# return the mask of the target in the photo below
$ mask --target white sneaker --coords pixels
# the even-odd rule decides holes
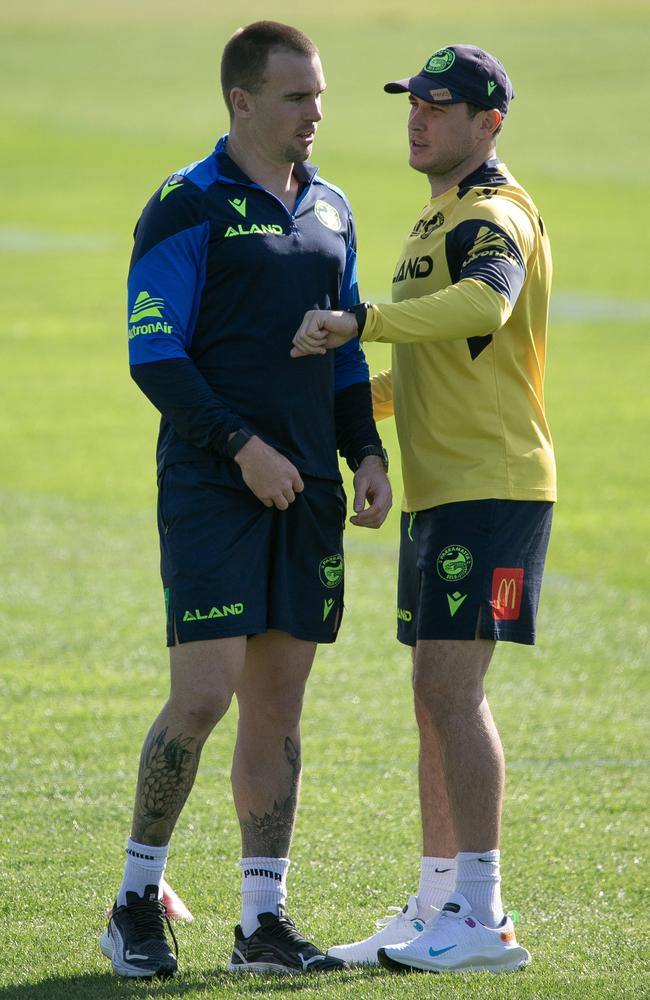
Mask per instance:
[[[421,933],[425,928],[425,922],[418,914],[416,896],[411,896],[403,908],[389,907],[389,910],[398,912],[388,914],[376,922],[378,931],[364,940],[355,943],[329,947],[327,954],[353,964],[378,964],[377,951],[382,947],[409,941]],[[431,907],[432,918],[440,912]]]
[[[433,972],[446,972],[488,971],[495,972],[513,971],[529,964],[531,957],[528,951],[517,944],[512,919],[507,916],[497,928],[490,928],[482,924],[473,916],[469,902],[460,894],[453,894],[443,908],[437,921],[410,942],[381,948],[377,957],[381,965],[394,971],[403,972],[418,970]]]

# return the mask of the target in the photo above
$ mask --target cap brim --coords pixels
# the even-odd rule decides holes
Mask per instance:
[[[459,103],[467,100],[456,92],[449,89],[443,81],[439,84],[435,78],[418,75],[407,79],[387,83],[384,87],[385,92],[393,94],[408,92],[428,103],[443,104]]]
[[[408,92],[410,80],[406,79],[404,80],[390,82],[384,85],[384,91],[391,94]]]

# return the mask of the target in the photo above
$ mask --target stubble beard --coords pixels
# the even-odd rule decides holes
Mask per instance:
[[[285,162],[289,163],[304,162],[308,160],[313,150],[313,140],[310,145],[305,149],[305,147],[291,144],[287,145],[282,152]]]
[[[414,163],[410,160],[410,166],[417,171],[431,177],[444,177],[456,171],[461,165],[467,157],[466,152],[462,155],[447,156],[444,160],[439,158],[422,164]]]

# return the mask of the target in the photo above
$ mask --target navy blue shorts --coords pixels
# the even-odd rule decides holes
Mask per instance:
[[[343,611],[344,570],[342,541],[347,502],[341,483],[302,476],[305,488],[285,512],[264,506],[244,484],[239,467],[232,461],[215,462],[207,461],[170,465],[163,472],[159,485],[158,520],[161,548],[161,569],[167,613],[167,646],[179,643],[244,635],[249,636],[277,629],[304,640],[326,643],[335,641]]]
[[[402,514],[398,590],[398,641],[414,647],[419,639],[466,640],[481,638],[531,644],[535,643],[535,625],[546,553],[551,527],[553,503],[489,499],[445,504],[419,512]]]

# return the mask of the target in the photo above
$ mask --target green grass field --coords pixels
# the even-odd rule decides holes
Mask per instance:
[[[107,6],[75,0],[5,0],[0,11],[1,136],[0,287],[0,695],[2,710],[0,829],[0,997],[12,1000],[247,997],[390,998],[639,998],[648,995],[648,889],[648,455],[650,298],[646,278],[650,225],[647,185],[650,15],[642,1],[547,2],[539,9],[506,0],[496,9],[468,0],[459,11],[401,12],[386,0],[331,1],[300,16],[291,4],[252,2],[235,17],[208,0],[116,0]],[[195,790],[176,831],[167,875],[195,913],[195,924],[179,929],[183,974],[170,985],[119,982],[96,944],[120,877],[140,741],[166,693],[167,674],[153,509],[155,413],[127,376],[124,283],[134,222],[151,192],[174,169],[206,154],[227,125],[216,84],[221,47],[237,26],[262,16],[297,22],[320,45],[329,86],[314,161],[353,199],[359,232],[362,291],[366,297],[388,297],[393,264],[405,232],[427,196],[425,181],[406,167],[405,102],[382,94],[382,83],[415,70],[442,43],[472,40],[502,57],[518,91],[499,150],[511,169],[534,194],[553,239],[556,278],[548,379],[548,408],[557,448],[561,489],[542,600],[538,647],[500,647],[487,685],[508,758],[503,850],[505,904],[520,911],[519,939],[534,953],[531,968],[512,977],[393,977],[383,971],[357,971],[326,980],[230,979],[224,972],[239,911],[238,832],[228,781],[235,720],[232,712],[206,747]],[[393,640],[397,513],[380,532],[347,531],[348,612],[340,642],[319,652],[308,694],[303,725],[303,788],[290,881],[291,913],[321,945],[364,937],[389,904],[401,905],[415,888],[420,854],[413,725],[407,651]],[[393,484],[400,494],[393,421],[381,425],[393,458]],[[373,368],[386,364],[385,349],[368,349]]]

